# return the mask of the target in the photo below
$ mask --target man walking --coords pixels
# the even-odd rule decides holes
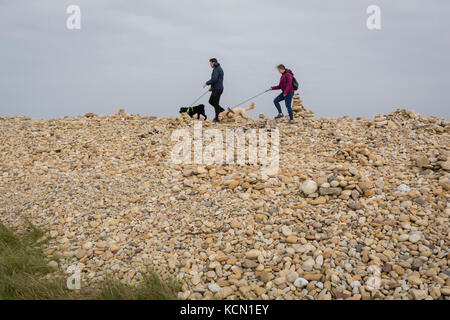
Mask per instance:
[[[214,107],[215,111],[215,118],[212,122],[219,122],[218,115],[225,110],[219,105],[221,96],[223,92],[224,87],[223,86],[224,73],[222,68],[216,58],[209,59],[211,68],[213,68],[211,79],[204,84],[203,87],[210,86],[211,96],[208,102]]]

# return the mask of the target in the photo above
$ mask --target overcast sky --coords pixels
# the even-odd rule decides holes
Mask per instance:
[[[232,106],[278,83],[279,75],[274,67],[281,62],[292,69],[301,85],[300,93],[306,107],[322,117],[359,116],[372,117],[380,113],[389,113],[398,108],[407,108],[423,114],[450,118],[450,16],[450,0],[341,0],[272,0],[136,0],[132,1],[120,0],[0,0],[0,115],[22,115],[44,119],[78,115],[86,113],[111,114],[123,106],[128,113],[161,116],[176,116],[180,107],[187,106],[205,90],[201,86],[211,76],[208,58],[217,57],[225,72],[225,89],[221,103],[223,107]],[[270,92],[255,100],[257,109],[250,113],[255,119],[260,112],[270,116],[277,115],[272,101],[276,93]],[[366,26],[366,8],[372,4],[381,6],[382,31],[369,31]],[[66,9],[71,3],[81,7],[81,30],[68,30]],[[213,110],[205,98],[200,102],[207,105],[207,114],[213,116]]]

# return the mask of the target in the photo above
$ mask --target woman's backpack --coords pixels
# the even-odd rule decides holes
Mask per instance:
[[[295,77],[293,77],[292,84],[293,87],[296,92],[299,88],[299,84]]]

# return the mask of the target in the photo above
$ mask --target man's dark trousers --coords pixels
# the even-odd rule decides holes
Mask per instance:
[[[211,95],[210,100],[209,98],[209,103],[214,107],[215,111],[215,120],[218,120],[218,117],[220,113],[224,111],[224,109],[219,105],[220,101],[220,98],[223,92],[223,90],[219,90],[213,89]]]

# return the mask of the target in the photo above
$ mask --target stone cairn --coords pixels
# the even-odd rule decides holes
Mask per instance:
[[[299,116],[303,118],[312,118],[314,117],[314,113],[312,110],[308,110],[302,105],[302,101],[298,93],[294,94],[293,103],[292,109],[296,117],[297,116],[298,117]]]

